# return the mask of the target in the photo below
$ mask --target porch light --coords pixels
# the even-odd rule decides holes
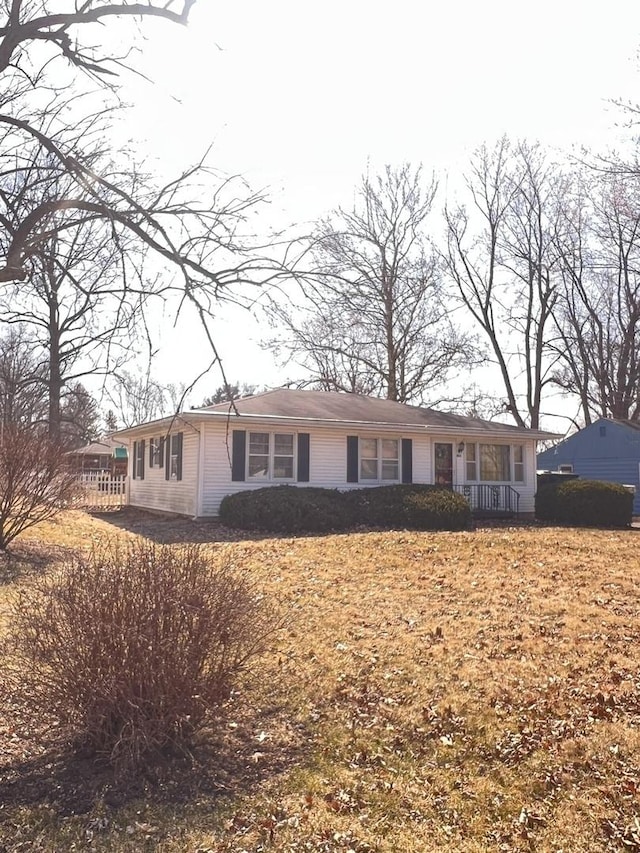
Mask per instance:
[[[465,447],[465,443],[462,441],[458,443],[457,450],[458,455],[461,455],[463,452]]]

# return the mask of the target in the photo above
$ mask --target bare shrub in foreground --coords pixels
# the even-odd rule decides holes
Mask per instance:
[[[108,760],[122,770],[133,769],[164,750],[187,747],[193,735],[203,727],[228,697],[236,676],[264,648],[266,639],[276,627],[276,619],[244,574],[223,563],[216,564],[198,547],[175,548],[140,542],[124,546],[111,543],[84,557],[76,557],[55,574],[36,580],[20,594],[13,611],[13,638],[22,675],[44,706],[68,726],[78,746]]]
[[[77,491],[76,475],[69,471],[63,449],[37,429],[16,424],[3,424],[0,433],[0,551],[5,551],[9,545],[20,533],[38,523],[53,517],[69,505]]]

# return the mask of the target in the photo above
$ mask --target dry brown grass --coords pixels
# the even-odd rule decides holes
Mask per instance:
[[[225,731],[201,754],[199,767],[180,773],[177,788],[171,788],[172,773],[141,783],[134,800],[118,799],[108,780],[93,788],[79,816],[54,794],[62,762],[37,745],[37,722],[16,729],[15,716],[0,722],[0,737],[20,743],[0,765],[0,799],[4,799],[0,839],[7,849],[135,851],[340,851],[572,851],[640,850],[640,682],[636,659],[640,628],[638,532],[496,527],[463,534],[368,533],[312,538],[213,543],[289,603],[291,617],[272,654],[230,703]],[[75,513],[71,520],[82,538],[105,535],[110,526]],[[35,781],[32,770],[40,754],[52,766]],[[190,527],[182,525],[181,539],[188,539]],[[71,538],[71,522],[61,528]]]

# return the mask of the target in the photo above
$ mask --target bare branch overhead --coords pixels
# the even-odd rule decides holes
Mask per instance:
[[[28,50],[29,43],[37,41],[49,44],[75,66],[97,75],[112,75],[116,73],[108,66],[114,59],[98,55],[95,48],[82,46],[78,33],[88,25],[103,22],[113,18],[133,17],[141,19],[150,18],[163,19],[171,23],[186,25],[196,0],[182,0],[144,3],[128,2],[111,3],[100,0],[87,0],[83,3],[65,3],[70,7],[68,11],[52,10],[52,4],[44,0],[34,3],[27,3],[22,0],[13,0],[10,7],[5,4],[5,17],[0,19],[0,75],[12,65],[20,67],[21,54]]]

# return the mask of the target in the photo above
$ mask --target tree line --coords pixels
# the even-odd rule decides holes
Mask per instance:
[[[588,424],[599,417],[640,420],[640,177],[634,165],[611,160],[554,158],[541,145],[504,139],[476,151],[455,190],[438,205],[437,181],[409,163],[361,179],[352,209],[339,208],[318,223],[309,242],[308,268],[298,275],[298,299],[274,299],[270,310],[275,329],[268,345],[285,360],[296,359],[314,387],[379,395],[404,403],[436,403],[472,414],[510,413],[517,425],[539,428],[544,414],[552,414],[559,394],[574,401],[577,423]],[[474,380],[474,369],[491,363],[498,387],[481,389]]]
[[[446,199],[434,175],[405,163],[362,178],[352,207],[339,207],[320,220],[310,234],[280,248],[275,239],[261,245],[247,223],[267,197],[252,192],[240,178],[218,175],[206,158],[161,181],[134,150],[115,143],[114,128],[126,113],[120,86],[131,70],[127,48],[134,47],[132,24],[187,25],[196,0],[50,2],[46,0],[0,0],[0,330],[0,358],[9,362],[21,353],[20,383],[10,386],[26,396],[20,401],[3,389],[2,421],[11,420],[20,407],[31,412],[30,422],[44,424],[52,442],[66,441],[80,401],[88,407],[85,379],[102,375],[109,388],[109,425],[125,425],[180,407],[189,388],[169,388],[128,366],[133,354],[154,353],[148,319],[155,306],[173,320],[190,311],[211,343],[211,362],[203,371],[220,364],[209,322],[225,299],[252,304],[257,294],[271,293],[267,309],[274,331],[267,345],[290,365],[299,365],[298,382],[315,387],[379,395],[403,402],[428,404],[489,416],[509,412],[517,424],[538,427],[559,394],[575,401],[576,421],[588,424],[595,416],[640,419],[640,367],[635,337],[640,317],[638,286],[638,168],[616,160],[558,160],[538,145],[504,139],[478,150]],[[120,21],[119,35],[133,38],[122,52],[100,35]],[[475,372],[491,363],[499,386],[487,388],[486,371]],[[222,391],[233,386],[222,371]]]
[[[137,374],[129,362],[154,352],[150,319],[153,311],[170,323],[187,313],[201,325],[211,346],[210,368],[220,363],[209,323],[223,301],[251,299],[251,291],[283,276],[283,267],[260,246],[247,221],[266,199],[262,193],[253,193],[241,177],[221,175],[212,167],[208,153],[166,178],[146,166],[147,155],[121,139],[129,110],[123,96],[123,84],[133,73],[140,34],[153,35],[152,27],[174,28],[188,24],[197,0],[82,0],[0,0],[0,333],[3,348],[10,352],[19,336],[25,372],[34,352],[38,365],[30,388],[44,390],[45,416],[39,408],[30,422],[44,424],[51,442],[65,440],[71,397],[90,377],[103,377],[112,408],[107,420],[126,426],[132,409],[144,419],[181,402],[182,392],[154,380],[147,369]]]

